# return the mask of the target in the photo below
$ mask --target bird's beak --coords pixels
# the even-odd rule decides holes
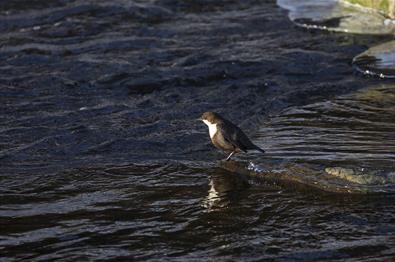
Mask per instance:
[[[202,121],[202,119],[201,118],[197,118],[196,121]]]

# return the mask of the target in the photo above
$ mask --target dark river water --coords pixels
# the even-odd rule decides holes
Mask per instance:
[[[327,260],[350,261],[393,261],[395,257],[395,197],[391,195],[359,196],[301,192],[245,177],[219,168],[218,161],[225,157],[210,145],[207,127],[195,120],[204,111],[217,111],[241,126],[267,152],[266,156],[251,154],[248,159],[257,163],[263,157],[274,164],[279,161],[320,164],[325,166],[344,165],[393,174],[395,163],[395,82],[363,77],[352,68],[351,60],[369,47],[392,38],[388,36],[357,35],[309,30],[296,27],[274,1],[201,0],[197,1],[55,0],[12,0],[0,2],[0,261],[24,260],[31,261],[60,260],[64,261],[97,260],[242,260],[310,261]]]

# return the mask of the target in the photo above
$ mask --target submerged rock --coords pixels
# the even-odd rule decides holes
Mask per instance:
[[[383,185],[393,183],[395,183],[395,173],[379,174],[377,171],[363,172],[349,168],[337,167],[325,167],[325,172],[329,174],[351,182],[363,185]]]
[[[377,76],[383,78],[395,78],[395,41],[391,41],[370,48],[366,51],[357,56],[353,60],[353,64],[356,69],[363,74],[373,76]]]
[[[285,187],[306,191],[318,191],[330,193],[351,194],[395,194],[395,174],[388,175],[388,180],[381,180],[373,176],[368,176],[372,179],[371,181],[366,177],[359,180],[358,179],[350,180],[343,177],[356,178],[354,170],[343,168],[328,168],[324,171],[311,165],[303,165],[292,163],[287,163],[274,165],[267,163],[259,164],[259,165],[246,162],[232,161],[223,161],[220,165],[224,169],[259,179],[266,182]],[[382,183],[372,183],[373,180]],[[366,181],[371,183],[364,183]]]

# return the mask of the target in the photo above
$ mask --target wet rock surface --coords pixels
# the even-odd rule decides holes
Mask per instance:
[[[303,165],[292,163],[278,163],[274,165],[269,162],[257,164],[250,162],[222,161],[220,166],[229,171],[252,177],[274,185],[280,186],[302,192],[312,192],[324,194],[327,193],[360,195],[391,194],[395,194],[394,177],[392,173],[383,175],[376,174],[358,174],[352,169],[338,167],[321,169],[311,165]]]
[[[325,172],[329,174],[334,176],[339,177],[347,181],[350,181],[355,183],[368,185],[371,184],[395,184],[395,173],[381,174],[381,175],[376,172],[368,173],[370,172],[364,172],[364,170],[355,170],[350,168],[336,167],[329,167],[325,168]]]

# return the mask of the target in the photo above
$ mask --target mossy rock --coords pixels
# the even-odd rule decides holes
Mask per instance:
[[[353,4],[357,4],[366,7],[379,10],[380,11],[389,16],[390,18],[395,19],[395,0],[345,0],[343,1],[349,2]]]

